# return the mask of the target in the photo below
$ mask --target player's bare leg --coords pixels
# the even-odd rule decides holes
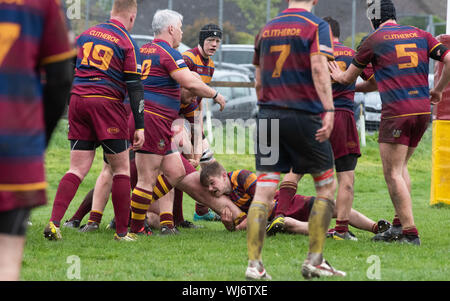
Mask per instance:
[[[314,277],[327,276],[345,276],[347,273],[334,269],[323,257],[323,253],[327,231],[335,208],[334,200],[333,199],[336,188],[336,184],[333,175],[333,170],[331,169],[319,174],[313,174],[317,196],[314,201],[308,221],[309,233],[309,249],[307,257],[302,266],[302,274],[305,279],[309,279]]]
[[[380,156],[382,160],[384,176],[387,184],[390,196],[399,219],[402,226],[402,233],[399,237],[395,237],[394,240],[411,243],[416,245],[420,245],[420,241],[417,229],[414,222],[412,207],[412,201],[410,191],[410,181],[409,174],[407,171],[407,162],[414,152],[414,148],[410,148],[404,145],[398,144],[380,143]]]
[[[404,145],[384,143],[380,143],[380,154],[382,161],[384,175],[390,196],[394,206],[395,211],[398,215],[401,222],[402,226],[408,228],[414,226],[414,222],[412,210],[412,202],[408,184],[404,177],[406,157],[408,152],[408,147]]]
[[[250,279],[271,279],[271,277],[266,271],[262,262],[262,250],[266,231],[265,231],[267,220],[269,207],[275,195],[280,178],[280,173],[267,173],[257,172],[258,179],[253,200],[248,211],[247,226],[247,239],[248,265],[246,272],[246,277]]]
[[[290,233],[300,234],[307,235],[309,234],[308,223],[309,222],[303,222],[290,217],[284,217],[284,230]]]
[[[357,238],[351,235],[348,231],[348,226],[353,203],[354,195],[354,170],[349,171],[337,172],[338,187],[337,191],[336,204],[336,216],[337,214],[335,231],[333,234],[333,238],[340,240],[357,240]]]
[[[79,186],[90,169],[95,156],[95,150],[72,150],[70,153],[70,167],[68,171],[61,180],[58,186],[53,205],[51,217],[49,222],[44,229],[44,237],[50,240],[58,240],[62,239],[60,228],[60,222],[77,191]]]
[[[103,214],[105,208],[110,196],[113,180],[113,173],[110,165],[105,162],[104,161],[102,170],[97,179],[94,190],[92,200],[92,205],[90,213],[88,222],[85,226],[80,228],[80,232],[90,232],[98,230]]]
[[[4,234],[0,234],[0,281],[18,281],[20,277],[20,273],[25,242],[25,236],[16,236]]]

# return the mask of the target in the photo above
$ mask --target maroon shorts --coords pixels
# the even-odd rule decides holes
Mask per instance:
[[[44,189],[37,189],[39,190],[19,191],[0,191],[0,212],[8,211],[20,208],[32,208],[38,206],[44,205],[47,203],[46,190]]]
[[[116,100],[100,97],[83,97],[78,95],[72,94],[70,101],[68,117],[69,121],[69,127],[68,140],[99,141],[108,140],[128,140],[129,134],[128,135],[127,115],[126,108],[124,104]]]
[[[409,147],[416,147],[427,129],[430,121],[430,114],[425,114],[423,115],[415,115],[391,118],[386,119],[382,119],[380,123],[378,143],[387,143],[400,144],[405,145]]]
[[[172,126],[173,120],[162,116],[156,115],[145,110],[144,118],[145,124],[145,128],[144,132],[145,140],[144,144],[140,151],[142,151],[163,156],[173,152],[172,144],[173,136]]]
[[[355,154],[360,156],[360,151],[359,138],[355,120],[353,112],[345,110],[335,110],[334,127],[329,139],[332,146],[333,151],[335,160],[347,155],[351,154]]]
[[[289,208],[283,213],[286,217],[290,217],[299,221],[307,222],[308,221],[311,210],[314,203],[315,197],[311,196],[304,196],[296,194],[291,201]],[[274,199],[278,202],[279,193],[277,192]],[[276,208],[273,208],[272,215],[276,212]],[[273,216],[270,218],[269,219],[273,218]]]

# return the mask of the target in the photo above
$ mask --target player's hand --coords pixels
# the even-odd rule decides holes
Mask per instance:
[[[240,221],[242,222],[238,224],[235,228],[237,230],[245,230],[247,226],[247,217],[245,217],[244,220]]]
[[[321,128],[317,131],[315,136],[316,140],[322,143],[323,142],[327,140],[330,136],[333,129],[334,123],[334,112],[326,112],[323,118],[322,123],[322,128]]]
[[[214,98],[214,102],[220,105],[220,111],[223,111],[225,107],[226,101],[224,97],[219,93],[215,99]]]
[[[342,76],[344,73],[335,61],[329,61],[328,64],[330,74],[333,80],[340,83],[341,81]]]
[[[143,146],[145,139],[144,134],[144,130],[140,129],[142,130],[135,130],[134,135],[133,144],[132,149],[136,151],[137,150],[139,150]]]
[[[221,220],[225,227],[228,231],[234,231],[235,229],[234,220],[233,222],[232,214],[231,210],[226,206],[222,209],[221,214]]]
[[[431,89],[430,92],[430,100],[431,104],[435,105],[436,104],[440,102],[442,98],[442,92],[439,92],[434,89]]]
[[[192,159],[188,159],[189,163],[195,168],[198,166],[200,162],[198,161],[200,160]]]

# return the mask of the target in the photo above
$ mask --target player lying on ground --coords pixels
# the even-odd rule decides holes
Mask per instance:
[[[203,186],[215,197],[228,196],[231,200],[237,206],[246,214],[253,200],[257,179],[256,175],[250,171],[246,170],[236,170],[232,172],[227,172],[224,167],[217,162],[214,162],[203,168],[200,174],[200,179]],[[283,214],[283,218],[275,220],[267,225],[266,231],[269,236],[283,231],[300,234],[308,235],[308,221],[309,217],[315,197],[311,196],[294,195],[288,204],[283,204],[280,207],[279,192],[278,190],[269,210],[268,220],[272,220],[274,216]],[[390,224],[384,220],[376,222],[370,219],[352,208],[349,218],[349,224],[356,228],[372,232],[376,234],[385,231],[389,228]],[[229,231],[240,230],[246,229],[247,224],[246,215],[243,215],[241,219],[235,222],[232,218],[230,209],[225,206],[221,213],[221,218],[224,225]],[[336,209],[333,213],[333,217],[336,218],[337,214]],[[278,208],[287,208],[281,212]]]

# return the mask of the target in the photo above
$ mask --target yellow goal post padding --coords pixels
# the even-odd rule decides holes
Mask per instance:
[[[430,205],[435,205],[441,203],[450,205],[450,120],[433,120],[432,155],[432,167],[431,186]]]

